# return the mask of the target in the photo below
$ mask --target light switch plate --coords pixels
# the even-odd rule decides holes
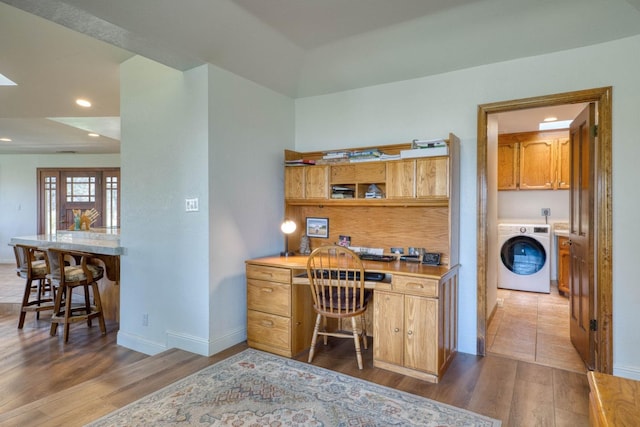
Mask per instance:
[[[198,198],[192,198],[188,199],[185,199],[185,211],[188,212],[195,212],[199,211],[199,209]]]

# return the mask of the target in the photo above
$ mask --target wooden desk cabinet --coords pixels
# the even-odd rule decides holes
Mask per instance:
[[[444,277],[440,280],[398,275],[393,276],[391,290],[375,291],[374,302],[374,366],[397,372],[432,382],[438,382],[456,352],[457,342],[457,274],[453,273]]]
[[[311,294],[308,286],[292,286],[291,280],[292,274],[291,269],[248,264],[246,268],[247,282],[247,340],[249,346],[255,348],[291,358],[309,346],[315,317],[313,312]]]

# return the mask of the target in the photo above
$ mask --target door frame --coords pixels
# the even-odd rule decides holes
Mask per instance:
[[[595,318],[597,322],[595,357],[595,370],[611,374],[613,369],[612,276],[612,100],[612,86],[578,91],[478,105],[477,150],[477,332],[477,353],[484,356],[486,352],[486,336],[488,316],[490,312],[487,307],[487,252],[488,243],[487,210],[487,126],[489,114],[566,104],[597,102],[598,131],[595,154],[593,211],[595,216],[594,229],[594,253],[598,255],[598,262],[595,271]]]

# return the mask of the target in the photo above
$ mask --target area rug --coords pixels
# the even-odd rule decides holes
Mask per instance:
[[[242,352],[208,367],[122,408],[90,424],[91,427],[106,426],[156,426],[179,425],[235,426],[476,426],[500,426],[500,421],[404,392],[379,385],[308,364],[251,349]]]

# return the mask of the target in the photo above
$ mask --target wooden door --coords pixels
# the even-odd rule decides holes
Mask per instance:
[[[61,175],[59,221],[58,224],[58,230],[68,229],[74,225],[74,210],[79,210],[83,212],[86,210],[94,209],[98,212],[103,212],[102,205],[103,199],[101,178],[101,174],[94,170],[87,170],[83,171],[63,171]],[[102,226],[102,214],[92,226],[97,227]]]
[[[376,291],[374,298],[374,324],[373,333],[375,338],[373,342],[373,346],[374,360],[385,362],[400,366],[403,365],[404,314],[404,295],[380,291]]]
[[[571,164],[570,201],[570,222],[569,226],[570,236],[570,330],[571,341],[589,369],[594,367],[595,334],[591,332],[592,327],[591,320],[595,322],[594,299],[594,269],[593,234],[594,220],[593,216],[594,179],[594,168],[595,160],[593,155],[595,147],[595,104],[591,103],[581,112],[571,124],[570,131]]]
[[[434,157],[428,158],[416,159],[416,197],[421,198],[438,197],[449,198],[449,157]]]
[[[408,160],[402,160],[386,162],[386,184],[387,198],[391,199],[398,198],[415,198],[415,186],[416,164],[415,159],[410,159]]]
[[[519,184],[519,188],[522,190],[528,189],[532,190],[553,189],[554,178],[555,152],[554,139],[545,139],[547,140],[529,141],[520,143]]]
[[[498,143],[498,164],[497,181],[498,190],[513,190],[517,189],[518,183],[518,143],[514,142],[508,143]]]
[[[408,368],[429,372],[434,374],[438,374],[438,362],[437,358],[438,346],[438,326],[437,299],[420,297],[405,295],[405,347],[404,366]]]

